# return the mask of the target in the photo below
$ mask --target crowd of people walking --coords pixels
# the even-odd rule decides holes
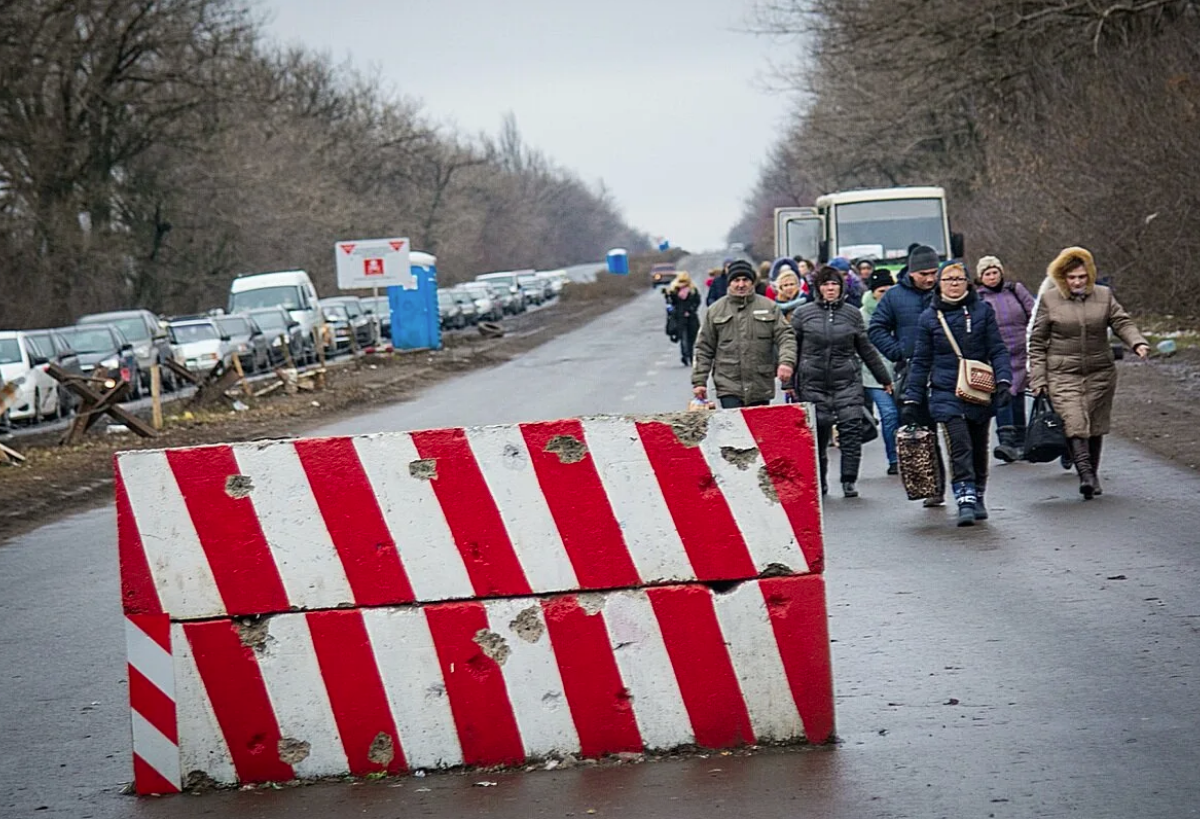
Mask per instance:
[[[971,268],[959,259],[942,260],[934,248],[915,243],[896,274],[872,259],[835,258],[817,268],[805,259],[783,257],[755,269],[747,260],[731,259],[710,277],[703,320],[699,316],[700,295],[689,275],[681,272],[666,292],[684,363],[691,365],[694,399],[707,402],[710,376],[721,408],[761,406],[773,401],[779,385],[786,401],[807,402],[814,407],[821,491],[828,494],[829,449],[835,442],[840,454],[839,475],[843,497],[856,498],[863,439],[878,424],[891,476],[904,469],[897,437],[901,429],[939,428],[949,457],[944,459],[939,436],[933,436],[938,488],[923,499],[926,507],[944,507],[948,487],[955,502],[957,525],[966,526],[990,517],[986,501],[991,458],[1008,464],[1025,458],[1028,396],[1039,398],[1062,418],[1066,462],[1075,467],[1083,500],[1102,494],[1098,471],[1117,381],[1109,330],[1140,358],[1148,358],[1150,346],[1108,287],[1099,284],[1092,254],[1080,247],[1066,248],[1051,262],[1036,297],[1020,282],[1008,279],[1000,257],[985,254]],[[992,419],[996,424],[996,446],[989,448]]]

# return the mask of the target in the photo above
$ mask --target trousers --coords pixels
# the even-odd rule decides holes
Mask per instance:
[[[857,482],[860,467],[862,442],[861,441],[861,412],[856,409],[843,418],[829,417],[818,413],[817,424],[817,439],[821,482],[825,485],[828,468],[827,451],[834,425],[838,427],[838,445],[841,455],[841,482]]]
[[[727,396],[719,396],[718,400],[721,408],[739,408],[748,407],[767,406],[769,401],[761,401],[746,403],[738,396],[725,395]]]
[[[944,423],[950,450],[951,480],[955,483],[972,482],[980,493],[987,483],[990,453],[988,446],[988,437],[990,420],[979,422],[960,417],[950,419]]]

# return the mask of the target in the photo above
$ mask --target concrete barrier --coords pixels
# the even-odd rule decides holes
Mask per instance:
[[[539,757],[799,741],[824,742],[833,734],[833,707],[824,593],[820,501],[813,434],[802,406],[635,418],[607,417],[505,426],[122,453],[116,459],[119,542],[128,645],[136,790],[162,794],[203,782],[238,783],[474,765],[516,764]]]

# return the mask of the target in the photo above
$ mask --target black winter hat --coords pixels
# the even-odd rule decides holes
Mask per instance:
[[[920,245],[911,250],[908,258],[907,269],[910,273],[914,271],[921,271],[936,270],[939,266],[940,260],[936,250],[926,245]]]
[[[727,270],[727,278],[730,283],[738,278],[747,278],[754,282],[757,278],[756,272],[750,263],[742,259],[736,259],[729,263]]]
[[[831,266],[827,265],[820,268],[815,274],[814,279],[814,283],[818,288],[824,283],[831,281],[835,281],[840,285],[844,286],[844,281],[841,271]]]
[[[881,287],[891,286],[895,284],[892,273],[885,269],[875,269],[868,278],[866,282],[867,290],[872,292]]]

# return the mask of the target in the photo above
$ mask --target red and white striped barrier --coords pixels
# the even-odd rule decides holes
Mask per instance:
[[[833,733],[833,713],[815,444],[804,408],[792,406],[642,418],[595,418],[506,426],[123,453],[116,458],[119,541],[129,657],[136,788],[140,794],[178,791],[194,779],[237,783],[473,765],[515,764],[539,757],[793,741],[825,742]]]
[[[144,613],[167,611],[177,620],[357,606],[373,606],[644,586],[658,583],[748,579],[767,571],[800,574],[820,571],[823,553],[815,447],[802,409],[789,405],[742,412],[691,413],[662,420],[609,417],[502,426],[121,453],[116,459],[119,540],[126,611]]]

